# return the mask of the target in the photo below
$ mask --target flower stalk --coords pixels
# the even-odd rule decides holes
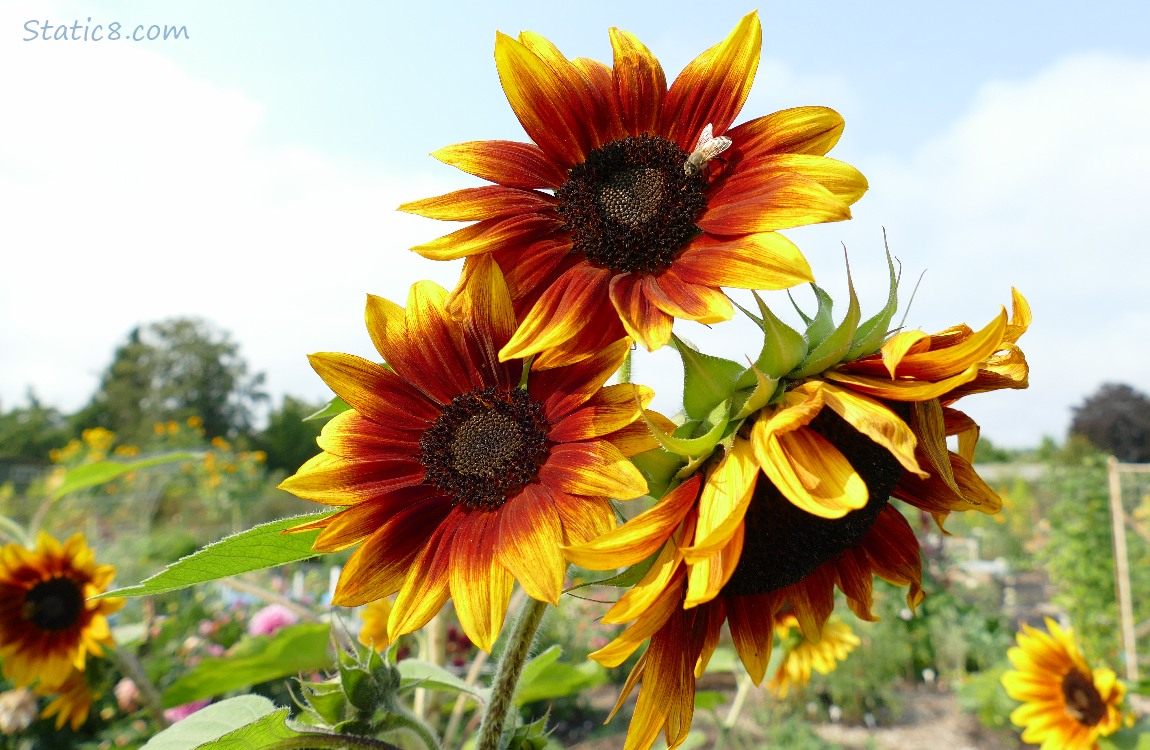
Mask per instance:
[[[511,634],[502,660],[499,665],[492,688],[492,692],[481,722],[476,750],[499,750],[501,738],[512,699],[536,632],[541,622],[547,603],[528,597]]]

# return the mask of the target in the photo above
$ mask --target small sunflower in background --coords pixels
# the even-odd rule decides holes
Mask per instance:
[[[368,602],[360,613],[362,625],[357,635],[358,643],[382,653],[391,643],[387,630],[388,620],[392,610],[392,602],[387,597]]]
[[[67,723],[74,732],[79,729],[87,719],[91,709],[93,698],[83,672],[76,670],[67,678],[63,684],[52,689],[48,689],[42,684],[35,688],[37,694],[51,698],[41,714],[42,718],[48,719],[54,716],[56,729],[61,729]]]
[[[1122,727],[1123,719],[1121,705],[1125,696],[1125,687],[1112,670],[1105,668],[1091,670],[1079,650],[1071,629],[1063,629],[1050,618],[1045,618],[1047,633],[1025,624],[1017,637],[1017,646],[1008,649],[1008,657],[1015,669],[1004,674],[1001,680],[1009,696],[1023,703],[1010,714],[1012,722],[1023,729],[1022,738],[1024,742],[1041,745],[1042,750],[1091,750],[1097,747],[1097,738],[1111,735]]]
[[[499,78],[512,109],[532,142],[476,141],[448,147],[432,154],[442,161],[495,184],[404,204],[400,210],[439,220],[478,222],[413,250],[435,260],[492,256],[504,271],[520,322],[514,335],[501,349],[502,358],[534,356],[536,369],[577,362],[626,335],[652,351],[668,343],[675,318],[710,324],[732,318],[733,305],[721,288],[784,289],[813,279],[809,264],[797,247],[776,230],[851,218],[850,206],[866,192],[867,180],[855,168],[826,156],[843,132],[843,117],[829,108],[809,106],[777,112],[732,126],[748,96],[759,62],[763,32],[756,13],[745,15],[725,39],[696,57],[669,86],[659,61],[632,33],[611,28],[612,66],[585,58],[567,59],[550,41],[532,32],[496,36],[495,57]]]
[[[114,645],[107,617],[124,606],[124,599],[91,599],[107,589],[115,574],[114,566],[98,564],[82,533],[77,533],[62,544],[47,533],[40,532],[33,550],[13,542],[0,549],[0,658],[4,677],[20,687],[38,682],[38,687],[52,692],[84,670],[88,656],[102,657],[104,648]]]
[[[800,688],[809,684],[813,672],[825,675],[835,670],[861,642],[846,622],[833,617],[823,626],[820,640],[810,641],[799,632],[796,619],[791,615],[785,615],[775,624],[775,633],[784,647],[783,661],[766,685],[780,698],[785,698],[792,687]]]

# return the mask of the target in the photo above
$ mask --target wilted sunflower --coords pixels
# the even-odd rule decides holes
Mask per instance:
[[[47,533],[40,532],[34,549],[30,550],[17,543],[6,544],[0,552],[0,658],[4,677],[19,686],[28,686],[35,682],[50,691],[59,687],[77,670],[83,671],[88,655],[101,656],[104,647],[114,645],[106,617],[123,607],[124,599],[90,599],[106,590],[115,574],[114,566],[98,564],[82,533],[75,534],[62,545]]]
[[[496,184],[405,204],[400,209],[430,218],[478,222],[413,250],[426,257],[443,260],[491,254],[504,270],[521,323],[501,352],[503,359],[538,354],[535,367],[557,366],[587,357],[626,333],[652,351],[668,342],[675,317],[709,323],[730,319],[734,308],[720,287],[781,290],[812,279],[809,265],[798,249],[775,230],[850,218],[850,207],[867,189],[866,179],[854,168],[825,156],[842,135],[843,119],[824,107],[799,107],[731,126],[747,98],[758,64],[762,38],[758,17],[752,12],[722,41],[692,61],[668,88],[663,70],[649,50],[631,34],[612,27],[613,67],[581,57],[570,61],[542,36],[524,31],[517,39],[497,34],[495,54],[499,76],[510,105],[533,143],[478,141],[449,146],[433,154],[441,160]]]
[[[1125,687],[1112,670],[1101,668],[1091,671],[1078,649],[1070,629],[1063,630],[1051,618],[1045,618],[1048,634],[1024,624],[1017,638],[1018,645],[1008,650],[1008,657],[1016,670],[1005,673],[1001,680],[1010,697],[1024,703],[1011,713],[1011,722],[1023,728],[1022,741],[1041,745],[1042,750],[1091,750],[1097,747],[1097,737],[1111,735],[1121,727],[1123,718],[1120,707],[1125,695]]]
[[[516,329],[513,309],[499,267],[487,257],[474,264],[453,296],[429,281],[412,285],[406,310],[386,300],[370,296],[366,314],[368,331],[386,366],[345,354],[313,354],[311,364],[332,389],[353,408],[327,422],[318,441],[323,451],[280,486],[305,499],[345,508],[338,513],[294,530],[321,528],[314,548],[328,553],[362,543],[344,567],[332,603],[350,607],[397,593],[388,627],[390,640],[422,627],[451,597],[464,630],[472,641],[489,651],[500,630],[516,578],[532,598],[557,603],[566,565],[559,547],[586,541],[616,526],[608,497],[627,499],[645,494],[646,482],[627,457],[655,445],[640,418],[633,386],[601,387],[622,363],[629,344],[623,338],[576,365],[535,373],[523,388],[524,360],[500,361],[497,354]],[[641,388],[640,401],[648,403],[654,393]]]
[[[53,689],[46,689],[43,684],[36,686],[36,693],[52,698],[41,713],[42,718],[47,719],[55,716],[55,723],[57,731],[67,724],[75,731],[79,729],[87,719],[92,706],[92,695],[85,679],[84,673],[76,670],[67,678],[63,684]]]
[[[913,609],[922,599],[920,546],[907,520],[887,499],[893,495],[943,519],[948,512],[973,508],[992,514],[1001,506],[997,496],[970,467],[978,425],[947,405],[960,396],[995,388],[1027,386],[1027,368],[1016,342],[1031,320],[1025,299],[1015,291],[1013,319],[1008,323],[1005,311],[978,334],[962,325],[932,337],[916,332],[913,367],[902,368],[909,354],[898,335],[883,344],[878,354],[857,357],[862,367],[878,356],[893,372],[885,378],[854,375],[848,364],[818,354],[822,345],[791,331],[799,345],[772,378],[757,372],[765,406],[736,412],[736,424],[702,425],[699,430],[730,437],[708,458],[689,464],[699,468],[652,508],[597,540],[564,550],[572,562],[595,570],[635,564],[658,552],[654,567],[604,616],[604,622],[636,621],[593,658],[611,667],[619,664],[648,638],[652,641],[624,688],[624,696],[641,678],[644,683],[629,732],[628,749],[648,747],[662,728],[671,747],[686,738],[693,704],[693,673],[700,676],[726,620],[741,660],[756,684],[764,678],[779,613],[790,612],[807,640],[818,641],[834,606],[835,588],[841,590],[855,615],[870,621],[874,575],[908,589],[907,602]],[[947,451],[946,436],[960,433],[960,455]],[[826,366],[811,370],[809,345]],[[754,404],[757,396],[744,393],[729,403]],[[843,338],[842,353],[851,352],[852,329]],[[759,360],[769,369],[778,364],[774,356]],[[768,339],[788,339],[779,328]],[[765,326],[774,326],[764,309]]]
[[[809,683],[813,672],[825,675],[834,670],[862,642],[847,623],[833,617],[824,625],[819,641],[811,641],[797,631],[797,621],[792,615],[784,615],[775,625],[775,633],[786,648],[782,662],[767,686],[781,698],[785,698],[792,686],[801,688]]]

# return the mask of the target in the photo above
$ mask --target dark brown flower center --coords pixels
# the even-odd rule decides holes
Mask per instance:
[[[1083,674],[1075,669],[1071,669],[1064,677],[1061,685],[1067,712],[1073,719],[1085,726],[1093,727],[1100,723],[1105,717],[1107,711],[1105,702],[1095,686],[1091,677]]]
[[[58,631],[67,629],[75,625],[79,620],[84,601],[81,586],[68,577],[57,577],[36,584],[25,596],[23,610],[24,618],[42,630],[49,631]]]
[[[572,237],[573,252],[582,254],[595,263],[616,272],[658,272],[669,268],[677,255],[699,231],[695,223],[706,207],[706,174],[686,175],[683,166],[689,155],[673,143],[661,137],[644,134],[613,142],[591,151],[585,162],[571,169],[565,184],[555,193],[559,200],[557,209]]]
[[[869,496],[867,505],[838,519],[825,519],[809,514],[795,506],[760,472],[745,520],[745,542],[736,570],[721,594],[728,596],[741,596],[768,593],[796,583],[839,554],[855,546],[864,538],[887,503],[891,491],[902,476],[903,468],[886,449],[860,433],[829,409],[824,409],[808,426],[833,444],[853,466],[867,485]]]
[[[425,468],[425,481],[435,486],[468,508],[494,510],[535,478],[548,453],[548,425],[542,415],[542,405],[530,399],[525,390],[488,387],[456,396],[420,439],[420,462]]]

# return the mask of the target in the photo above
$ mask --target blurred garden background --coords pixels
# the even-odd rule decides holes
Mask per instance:
[[[812,675],[811,684],[750,690],[739,679],[733,650],[724,642],[700,684],[692,747],[881,748],[951,747],[1006,748],[1021,746],[1007,718],[1014,704],[999,683],[1018,626],[1052,617],[1073,625],[1088,661],[1130,676],[1123,643],[1112,530],[1112,479],[1120,493],[1136,648],[1144,675],[1150,663],[1150,473],[1107,471],[1110,455],[1123,465],[1150,462],[1150,398],[1130,386],[1110,384],[1082,397],[1068,434],[1027,449],[1001,449],[984,438],[975,457],[978,470],[1003,496],[1000,515],[955,514],[942,534],[930,517],[903,506],[923,548],[926,599],[914,614],[906,606],[904,592],[876,581],[876,623],[843,617],[860,642],[832,672]],[[201,319],[177,318],[137,326],[111,354],[98,389],[81,410],[66,414],[29,391],[23,403],[0,404],[0,513],[25,526],[43,528],[61,539],[81,531],[102,561],[117,566],[117,586],[131,585],[212,541],[258,524],[304,512],[303,503],[275,486],[317,451],[315,441],[324,419],[305,419],[325,406],[288,397],[272,404],[230,334]],[[116,640],[139,658],[171,718],[251,685],[280,705],[293,705],[303,680],[324,676],[334,665],[328,625],[351,640],[361,628],[362,612],[326,606],[343,553],[220,582],[130,601],[113,619]],[[609,575],[571,569],[570,594],[544,619],[533,669],[529,667],[518,697],[525,720],[548,717],[553,748],[620,748],[630,706],[603,725],[632,662],[610,671],[584,658],[619,631],[598,621],[619,590],[593,583]],[[464,688],[488,680],[491,662],[465,639],[448,610],[428,628],[398,643],[398,659],[437,665],[436,678],[410,679],[420,690],[415,707],[449,736],[463,738],[477,716]],[[6,747],[140,747],[155,727],[117,662],[97,660],[102,687],[87,721],[75,731],[39,718],[22,732],[3,735]],[[225,672],[212,671],[213,658],[234,661]],[[85,475],[85,467],[106,472],[107,481]],[[433,689],[451,680],[453,693]],[[12,726],[1,708],[0,729]]]

